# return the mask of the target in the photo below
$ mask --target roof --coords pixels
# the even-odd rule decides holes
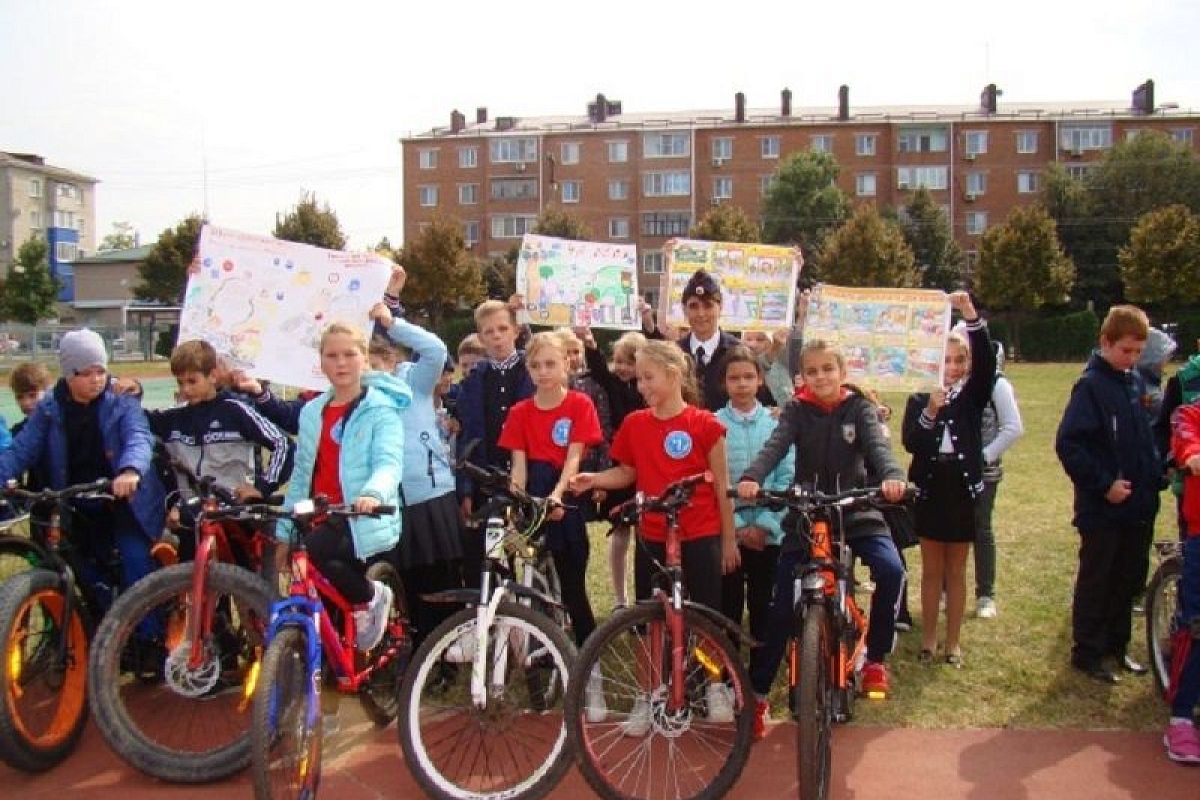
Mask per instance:
[[[154,243],[133,248],[118,250],[102,251],[90,256],[75,259],[72,263],[76,265],[139,261],[143,261],[154,247]]]
[[[469,122],[459,134],[452,134],[449,127],[438,127],[406,138],[419,139],[452,136],[465,137],[519,133],[601,132],[634,128],[657,129],[676,127],[695,127],[750,126],[829,123],[844,124],[949,122],[954,121],[1055,120],[1084,121],[1097,118],[1140,117],[1125,101],[1079,101],[1070,103],[1003,103],[996,114],[985,114],[977,104],[939,105],[852,106],[849,121],[839,123],[837,106],[805,107],[793,108],[790,117],[781,116],[779,107],[747,108],[744,123],[735,122],[734,108],[617,114],[600,123],[593,122],[586,114],[516,117],[514,126],[506,131],[497,130],[496,120],[504,116],[494,117],[484,124]],[[1160,108],[1153,118],[1200,116],[1200,111]]]
[[[58,179],[92,184],[99,183],[98,179],[73,171],[51,165],[45,164],[43,157],[33,154],[13,153],[0,151],[0,168],[16,168],[43,174]]]

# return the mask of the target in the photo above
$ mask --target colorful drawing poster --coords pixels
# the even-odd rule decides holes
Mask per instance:
[[[378,254],[334,251],[206,225],[202,230],[198,257],[201,270],[188,281],[181,317],[179,340],[203,339],[211,343],[218,352],[252,376],[303,388],[324,389],[329,383],[320,370],[318,342],[323,329],[333,320],[351,323],[370,333],[369,308],[381,299],[391,273],[392,263]]]
[[[529,324],[552,326],[584,326],[630,330],[640,328],[636,246],[630,245],[577,241],[527,234],[523,238],[516,271],[517,292],[524,297]]]
[[[848,381],[883,392],[904,392],[927,391],[942,384],[945,345],[950,321],[950,309],[947,294],[936,290],[866,288],[854,288],[820,285],[812,293],[804,329],[804,340],[823,339],[838,344],[846,357]]]
[[[790,326],[794,320],[796,284],[802,265],[802,257],[798,249],[769,245],[674,239],[664,246],[664,267],[666,274],[666,289],[660,297],[660,313],[672,325],[686,325],[682,307],[682,292],[693,273],[702,268],[715,278],[722,291],[721,327],[727,330],[775,330]]]

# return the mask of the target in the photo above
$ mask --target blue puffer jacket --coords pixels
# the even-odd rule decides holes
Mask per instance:
[[[778,420],[759,403],[749,419],[744,419],[728,405],[716,412],[717,417],[727,428],[726,440],[727,462],[731,480],[736,481],[750,465],[777,426]],[[762,528],[768,532],[768,544],[779,545],[783,537],[782,522],[785,511],[774,511],[750,505],[741,507],[735,500],[734,524],[736,528],[754,526]],[[764,489],[781,492],[791,484],[795,471],[794,460],[795,448],[791,447],[762,484]]]
[[[443,444],[433,399],[435,388],[442,375],[447,353],[446,345],[436,335],[402,319],[395,319],[388,331],[388,337],[419,355],[419,360],[404,363],[397,366],[396,376],[407,383],[412,393],[412,404],[403,415],[405,433],[403,486],[405,504],[413,506],[455,490],[455,477],[452,468],[452,456]]]
[[[362,382],[366,392],[346,422],[341,441],[339,470],[343,496],[348,503],[361,496],[375,497],[384,504],[398,506],[404,447],[404,429],[402,413],[411,403],[411,393],[407,385],[395,377],[379,372],[371,371],[364,374]],[[322,411],[334,394],[331,389],[305,405],[300,415],[298,444],[293,473],[283,505],[289,507],[309,496],[322,424]],[[399,542],[401,519],[398,507],[396,513],[379,517],[357,517],[350,520],[356,555],[361,559],[389,550]],[[277,526],[276,537],[289,541],[294,533],[292,523],[284,521]]]
[[[140,474],[139,488],[130,499],[131,508],[140,530],[150,540],[157,540],[163,532],[165,490],[152,463],[154,439],[138,399],[128,395],[116,395],[107,387],[98,399],[98,416],[105,457],[114,476],[130,467]],[[47,478],[51,489],[61,489],[68,485],[68,444],[64,424],[64,411],[52,390],[47,393],[29,417],[9,448],[0,453],[0,482],[19,478],[30,468],[38,466]]]

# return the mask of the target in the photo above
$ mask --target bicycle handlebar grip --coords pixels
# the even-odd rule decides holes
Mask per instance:
[[[397,506],[393,505],[380,505],[375,508],[372,514],[377,516],[390,515],[396,513]]]

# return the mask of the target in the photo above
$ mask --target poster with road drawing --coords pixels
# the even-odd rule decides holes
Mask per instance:
[[[823,339],[838,344],[845,356],[849,382],[885,392],[904,392],[927,391],[941,385],[944,366],[944,353],[950,318],[948,295],[938,290],[857,288],[817,285],[811,296],[803,335],[805,340]]]
[[[181,314],[179,340],[204,339],[236,366],[254,377],[310,389],[326,389],[328,382],[320,370],[318,343],[323,329],[333,321],[349,322],[370,333],[369,308],[381,299],[391,273],[392,263],[378,254],[335,251],[207,225],[202,229],[198,257],[200,272],[190,275]]]
[[[636,247],[632,245],[576,241],[530,234],[523,236],[516,272],[517,293],[523,296],[527,321],[534,325],[557,326],[583,326],[627,330],[640,329]]]
[[[682,307],[682,292],[693,273],[701,268],[713,275],[722,291],[721,327],[727,330],[742,331],[748,330],[771,331],[790,326],[794,320],[796,287],[803,260],[798,249],[770,245],[675,239],[664,245],[665,290],[660,297],[660,312],[671,325],[686,325]]]

